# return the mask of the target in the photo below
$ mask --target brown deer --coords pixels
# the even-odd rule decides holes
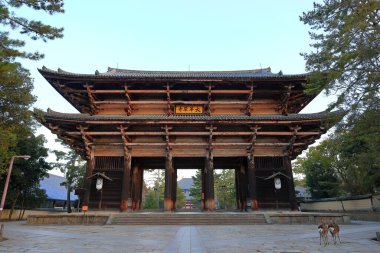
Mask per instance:
[[[332,237],[335,245],[337,242],[337,238],[339,239],[339,243],[341,243],[339,234],[340,230],[340,228],[338,224],[337,224],[333,221],[332,220],[328,226],[328,231],[329,229],[330,233],[332,236]]]
[[[329,231],[328,227],[325,223],[321,223],[318,227],[318,229],[320,236],[320,245],[322,245],[322,241],[325,247],[328,243],[328,231]]]

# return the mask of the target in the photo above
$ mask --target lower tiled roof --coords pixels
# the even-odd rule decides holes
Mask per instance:
[[[338,117],[339,118],[343,117],[344,112],[340,111],[330,112],[323,112],[307,114],[300,114],[278,115],[254,115],[250,116],[246,115],[210,115],[212,116],[204,115],[184,115],[176,114],[172,115],[160,114],[138,115],[133,115],[129,116],[125,115],[98,115],[82,114],[78,113],[74,114],[70,113],[62,113],[58,112],[49,109],[44,115],[46,119],[62,119],[86,121],[99,121],[106,120],[129,121],[143,121],[148,120],[159,121],[163,120],[168,121],[172,120],[191,121],[238,121],[245,120],[249,121],[254,120],[261,120],[280,121],[297,120],[320,119],[326,119]]]

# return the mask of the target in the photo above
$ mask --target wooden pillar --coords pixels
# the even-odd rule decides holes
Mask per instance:
[[[240,196],[239,198],[240,194],[239,177],[239,169],[235,169],[235,183],[236,197],[235,195],[236,199],[236,208],[239,209],[240,209],[240,200],[239,202]]]
[[[205,210],[206,209],[205,202],[205,174],[204,170],[206,169],[203,169],[205,168],[201,169],[201,204],[202,210]]]
[[[142,200],[143,184],[143,177],[144,171],[142,167],[140,167],[138,171],[138,181],[137,202],[137,208],[139,211],[142,207]]]
[[[241,162],[239,172],[239,193],[240,210],[242,211],[246,211],[247,209],[247,186],[246,179],[245,166],[243,162]]]
[[[259,210],[259,207],[257,197],[257,190],[256,175],[256,171],[254,158],[253,154],[252,154],[247,157],[247,173],[249,188],[249,198],[251,202],[251,206],[252,210]]]
[[[166,158],[165,165],[165,182],[164,201],[164,211],[172,211],[173,209],[173,180],[174,174],[172,158],[171,154],[169,152]]]
[[[139,168],[137,164],[133,166],[132,177],[132,208],[134,211],[138,209],[138,197],[139,179]]]
[[[298,206],[297,204],[295,191],[293,177],[291,162],[290,157],[288,156],[284,156],[283,161],[285,167],[286,173],[286,175],[290,178],[286,179],[288,180],[288,191],[290,206],[292,211],[298,210]]]
[[[87,165],[85,177],[85,184],[84,188],[86,189],[82,206],[82,210],[84,211],[88,211],[89,202],[90,198],[91,186],[92,179],[90,178],[89,178],[93,173],[93,172],[95,165],[95,158],[93,152],[91,152],[91,154],[89,158],[87,160]]]
[[[208,156],[206,159],[206,164],[204,172],[204,179],[205,186],[204,184],[205,190],[205,210],[210,211],[216,210],[215,209],[214,190],[214,179],[213,170],[214,172],[213,165],[213,160],[212,156]]]
[[[130,154],[129,153],[124,155],[124,168],[122,180],[121,200],[120,207],[120,211],[124,212],[129,210],[128,209],[128,200],[131,196],[131,162],[132,158]]]
[[[176,209],[176,199],[177,195],[176,197],[177,191],[176,193],[177,187],[177,169],[174,168],[173,170],[172,187],[172,196],[173,202],[172,211],[175,211]]]

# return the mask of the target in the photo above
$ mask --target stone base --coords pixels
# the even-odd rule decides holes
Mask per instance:
[[[344,214],[330,213],[313,213],[291,212],[267,212],[250,212],[246,213],[234,212],[215,212],[197,213],[191,212],[187,213],[183,212],[177,213],[151,213],[153,212],[146,213],[142,212],[130,213],[122,213],[118,212],[110,213],[98,213],[94,212],[85,214],[60,214],[38,215],[32,215],[28,216],[27,224],[34,225],[46,225],[50,224],[69,225],[132,225],[203,225],[243,225],[266,224],[318,224],[322,222],[327,223],[333,221],[339,224],[350,224],[350,216]]]

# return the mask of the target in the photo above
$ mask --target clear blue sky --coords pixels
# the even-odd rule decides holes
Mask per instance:
[[[109,66],[130,69],[155,70],[190,70],[229,70],[252,69],[271,67],[273,73],[282,70],[284,74],[297,74],[305,72],[305,63],[299,52],[310,52],[309,28],[299,21],[299,16],[304,12],[312,9],[313,1],[297,0],[269,0],[265,1],[243,0],[228,1],[220,0],[149,0],[116,0],[112,1],[68,0],[65,4],[65,13],[52,16],[25,10],[27,15],[58,27],[64,27],[64,38],[46,43],[39,41],[27,43],[27,50],[37,50],[45,54],[45,58],[37,62],[23,61],[25,67],[29,68],[35,81],[34,94],[38,96],[38,101],[35,106],[45,110],[49,107],[59,112],[77,112],[42,77],[36,70],[44,66],[54,69],[61,68],[67,71],[81,73],[105,72]],[[314,101],[304,112],[316,112],[324,110],[328,102],[323,99]],[[45,134],[51,139],[46,130],[39,130]]]

